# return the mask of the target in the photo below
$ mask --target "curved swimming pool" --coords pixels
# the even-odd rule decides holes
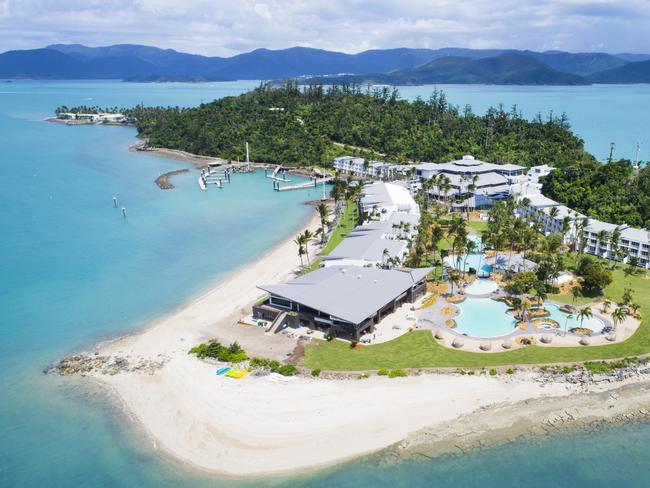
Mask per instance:
[[[516,322],[513,316],[507,313],[508,307],[505,303],[486,298],[468,298],[463,302],[459,304],[460,314],[455,319],[457,326],[455,332],[469,336],[483,338],[504,336],[513,332]]]

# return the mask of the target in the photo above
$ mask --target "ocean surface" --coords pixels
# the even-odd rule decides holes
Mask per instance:
[[[86,386],[82,380],[42,375],[42,369],[62,356],[145,326],[150,320],[172,310],[219,278],[296,232],[312,211],[304,202],[321,196],[318,190],[276,193],[262,174],[234,175],[232,184],[222,190],[199,191],[194,171],[173,178],[176,189],[162,192],[152,182],[160,173],[191,166],[177,161],[128,151],[136,132],[128,127],[75,127],[43,122],[56,106],[87,104],[127,106],[139,103],[187,106],[253,88],[257,82],[193,84],[130,84],[115,82],[19,82],[0,84],[0,468],[0,487],[217,487],[258,486],[297,487],[385,487],[418,486],[543,487],[647,486],[650,482],[647,447],[650,443],[650,425],[621,427],[594,434],[530,441],[460,456],[389,463],[377,456],[307,477],[238,481],[200,475],[161,455],[131,424],[131,420],[108,401],[106,393]],[[622,121],[641,138],[648,93],[629,86],[628,99],[618,112],[603,114],[603,120]],[[522,88],[485,88],[483,103],[509,102]],[[534,88],[524,98],[539,108],[548,95],[545,88]],[[126,220],[111,202],[114,195],[127,210]],[[463,104],[461,88],[449,98],[455,103]],[[623,87],[612,87],[613,97],[624,98]],[[480,98],[475,87],[466,87],[468,97]],[[580,87],[588,92],[592,88],[607,97],[601,87]],[[582,107],[595,113],[598,107]],[[574,99],[566,103],[577,109]]]

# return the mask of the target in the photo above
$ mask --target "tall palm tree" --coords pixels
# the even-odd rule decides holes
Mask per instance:
[[[328,206],[322,202],[318,205],[317,210],[319,215],[321,227],[320,229],[321,239],[321,244],[325,245],[325,239],[327,231],[329,227],[330,223],[327,219],[329,212]]]
[[[578,311],[577,314],[580,324],[581,328],[583,325],[584,320],[587,319],[591,318],[593,315],[591,308],[592,307],[586,306]]]
[[[465,271],[467,260],[470,254],[474,253],[476,249],[476,244],[473,240],[469,239],[465,242],[465,255],[463,263],[463,273],[464,275]],[[478,269],[477,271],[476,269],[477,273],[478,275]]]
[[[621,230],[620,226],[617,226],[613,231],[610,237],[610,247],[612,258],[616,258],[618,254],[619,246],[620,246]]]
[[[624,307],[618,306],[613,312],[611,316],[614,324],[614,330],[616,331],[618,327],[618,325],[624,321],[626,319],[627,315],[627,311]]]
[[[301,267],[304,267],[304,264],[303,257],[305,253],[305,243],[304,238],[302,234],[300,234],[294,239],[294,243],[296,243],[298,247],[298,254],[300,259],[301,265]]]
[[[605,245],[605,251],[607,247],[606,245],[608,240],[609,240],[609,236],[608,232],[603,229],[599,231],[597,235],[598,247],[597,255],[600,257],[604,257],[602,255],[602,249],[604,243]]]
[[[568,322],[569,320],[573,320],[574,318],[573,314],[567,314],[566,318],[565,319],[565,326],[564,328],[565,336],[568,330]]]
[[[308,266],[310,265],[309,248],[309,242],[312,241],[315,236],[313,232],[306,228],[302,235],[304,244],[304,252],[307,258],[307,262]]]

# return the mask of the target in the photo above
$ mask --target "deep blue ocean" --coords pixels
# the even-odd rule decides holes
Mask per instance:
[[[547,487],[650,486],[650,425],[626,426],[595,434],[529,441],[461,456],[394,463],[375,457],[307,477],[239,482],[197,474],[162,456],[132,426],[128,417],[110,404],[105,393],[86,387],[81,380],[42,375],[42,369],[64,355],[145,326],[150,320],[178,306],[218,278],[296,232],[312,210],[303,202],[320,197],[319,190],[276,193],[262,174],[234,175],[232,185],[222,190],[199,191],[195,171],[174,178],[175,190],[161,192],[152,181],[161,173],[190,166],[177,161],[127,151],[135,141],[135,130],[125,127],[67,126],[42,121],[59,105],[191,105],[251,89],[257,82],[190,84],[131,84],[116,82],[17,82],[0,84],[0,456],[0,487],[185,487],[258,486],[297,487],[419,487]],[[526,114],[564,109],[591,151],[608,150],[608,133],[625,134],[617,148],[648,137],[650,87],[621,87],[531,88],[513,87],[444,87],[453,103],[472,103],[478,112],[492,104],[517,102]],[[112,204],[113,195],[128,211],[126,220]],[[414,88],[406,88],[403,95],[414,96]],[[579,121],[598,121],[597,128]]]

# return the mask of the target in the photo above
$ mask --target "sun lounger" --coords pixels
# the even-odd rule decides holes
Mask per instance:
[[[223,375],[231,371],[231,368],[227,367],[224,367],[217,370],[216,374],[219,375]]]

